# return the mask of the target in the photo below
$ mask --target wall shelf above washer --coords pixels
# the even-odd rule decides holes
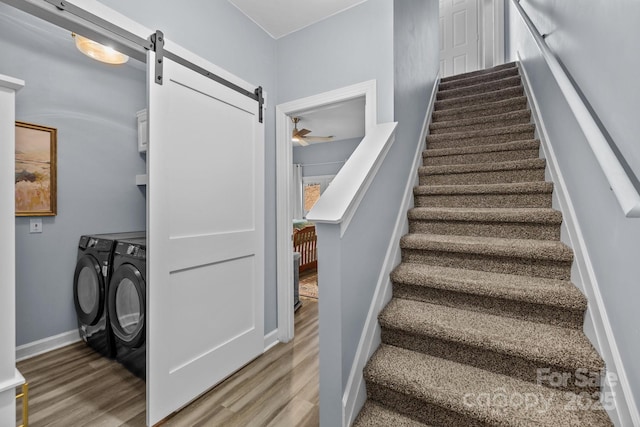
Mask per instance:
[[[146,186],[148,182],[148,178],[147,174],[141,174],[135,176],[136,185],[139,186]]]

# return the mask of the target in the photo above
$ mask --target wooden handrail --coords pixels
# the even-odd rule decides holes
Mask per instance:
[[[511,0],[541,52],[550,70],[557,82],[588,142],[614,194],[626,217],[640,218],[640,195],[615,154],[597,123],[557,59],[527,14],[517,0]]]

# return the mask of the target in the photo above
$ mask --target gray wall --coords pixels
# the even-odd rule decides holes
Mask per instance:
[[[309,166],[304,166],[302,170],[302,176],[309,176],[335,175],[342,168],[343,164],[334,162],[342,162],[349,158],[360,142],[361,138],[324,143],[310,145],[303,147],[293,147],[293,164],[309,164]],[[317,163],[331,163],[333,164],[313,165]]]
[[[640,298],[640,266],[638,262],[640,235],[640,219],[625,219],[607,182],[556,83],[512,5],[508,2],[507,58],[515,60],[518,51],[523,58],[523,64],[528,72],[553,146],[590,256],[613,332],[636,402],[640,407],[640,366],[637,362],[640,351],[640,314],[636,306]],[[522,0],[521,3],[540,31],[550,33],[546,40],[574,80],[636,175],[640,175],[640,146],[637,142],[640,126],[637,113],[640,109],[640,88],[637,77],[640,61],[636,44],[640,37],[640,3],[630,0],[589,2],[588,6],[577,8],[570,2],[560,2],[549,0]]]
[[[640,171],[640,146],[637,139],[640,134],[640,120],[631,112],[640,110],[640,85],[637,80],[640,67],[640,56],[637,51],[640,38],[640,2],[633,0],[592,0],[577,8],[574,2],[550,0],[524,0],[520,2],[540,32],[550,34],[545,40],[574,80],[615,144],[634,171]]]
[[[277,95],[276,66],[276,42],[230,3],[225,0],[194,0],[189,2],[187,7],[184,2],[173,2],[149,0],[128,1],[116,0],[99,0],[104,4],[149,28],[162,30],[167,38],[177,43],[218,66],[253,84],[262,86],[268,95],[265,125],[266,132],[265,143],[265,259],[265,334],[277,328],[276,277],[276,204],[275,161],[275,108]]]
[[[320,415],[321,425],[340,425],[342,399],[364,325],[389,244],[417,147],[422,143],[419,136],[428,105],[428,100],[438,72],[438,0],[399,0],[388,4],[393,8],[388,13],[392,24],[394,87],[393,103],[395,120],[399,123],[395,142],[361,202],[345,234],[341,238],[336,225],[322,224],[318,226],[320,321]]]
[[[393,52],[392,29],[393,3],[387,0],[369,0],[364,3],[278,40],[277,48],[278,92],[278,104],[376,78],[378,100],[377,105],[379,122],[393,121]]]
[[[76,50],[70,33],[0,3],[0,73],[23,79],[27,84],[17,95],[16,119],[53,127],[58,129],[57,162],[58,171],[57,217],[43,217],[43,234],[29,234],[29,218],[16,218],[16,340],[19,345],[62,333],[77,328],[73,302],[72,283],[79,236],[86,233],[145,230],[145,193],[135,185],[135,175],[145,173],[145,161],[137,151],[136,111],[145,107],[145,72],[130,65],[119,67],[106,66],[86,57]]]

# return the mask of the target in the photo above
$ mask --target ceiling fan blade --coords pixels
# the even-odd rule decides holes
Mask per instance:
[[[334,137],[332,136],[307,136],[303,138],[303,139],[308,142],[327,142],[332,141]]]
[[[297,132],[297,134],[299,137],[303,137],[308,134],[312,132],[311,131],[303,128]]]
[[[309,145],[307,141],[304,140],[306,139],[301,138],[297,138],[296,141],[300,146],[307,146]]]

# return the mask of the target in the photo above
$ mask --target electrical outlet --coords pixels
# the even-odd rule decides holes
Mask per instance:
[[[38,218],[34,219],[30,219],[30,233],[42,233],[42,219]]]

